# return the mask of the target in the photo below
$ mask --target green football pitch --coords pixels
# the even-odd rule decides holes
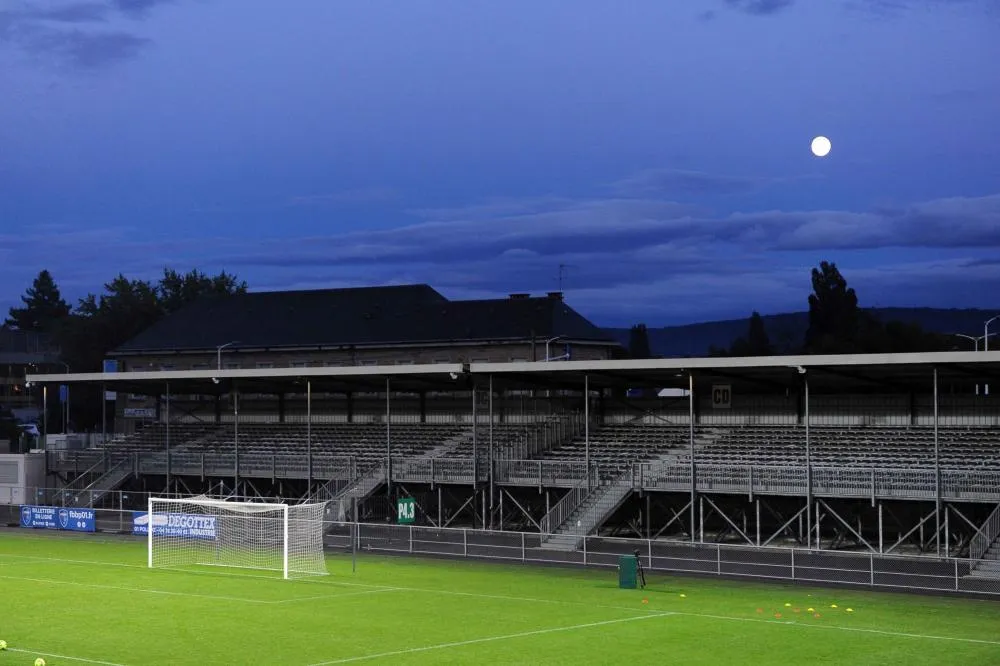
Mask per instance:
[[[8,643],[0,664],[30,664],[40,655],[50,664],[165,665],[256,664],[305,666],[331,664],[789,664],[958,664],[968,666],[1000,664],[1000,602],[651,575],[646,590],[620,590],[614,569],[584,570],[359,555],[355,572],[349,555],[328,558],[329,577],[289,581],[232,570],[147,570],[144,542],[96,536],[85,538],[7,531],[0,533],[0,638]]]

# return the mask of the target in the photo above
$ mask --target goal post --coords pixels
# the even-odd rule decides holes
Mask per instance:
[[[293,504],[261,502],[239,502],[200,496],[182,499],[149,497],[147,518],[148,568],[175,568],[196,565],[230,567],[280,572],[285,579],[327,574],[323,545],[323,523],[325,503]]]

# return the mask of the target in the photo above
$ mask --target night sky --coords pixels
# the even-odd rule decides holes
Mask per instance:
[[[234,272],[258,290],[428,282],[452,299],[557,290],[561,268],[568,302],[600,325],[669,324],[805,309],[810,268],[825,259],[836,261],[866,306],[1000,307],[1000,2],[996,0],[424,0],[6,0],[0,4],[0,306],[5,314],[41,268],[48,268],[72,302],[116,275],[153,279],[166,267]],[[810,141],[818,133],[830,137],[834,149],[823,159],[810,154]]]

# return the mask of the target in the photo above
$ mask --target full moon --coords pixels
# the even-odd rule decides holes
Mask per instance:
[[[811,150],[814,155],[820,157],[826,156],[831,151],[831,143],[829,139],[823,136],[816,136],[811,143]]]

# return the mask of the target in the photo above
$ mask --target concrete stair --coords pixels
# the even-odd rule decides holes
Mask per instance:
[[[544,536],[541,542],[541,548],[565,551],[571,551],[579,548],[587,534],[600,526],[631,494],[633,487],[631,470],[628,470],[610,482],[599,484],[577,504],[551,534]]]

